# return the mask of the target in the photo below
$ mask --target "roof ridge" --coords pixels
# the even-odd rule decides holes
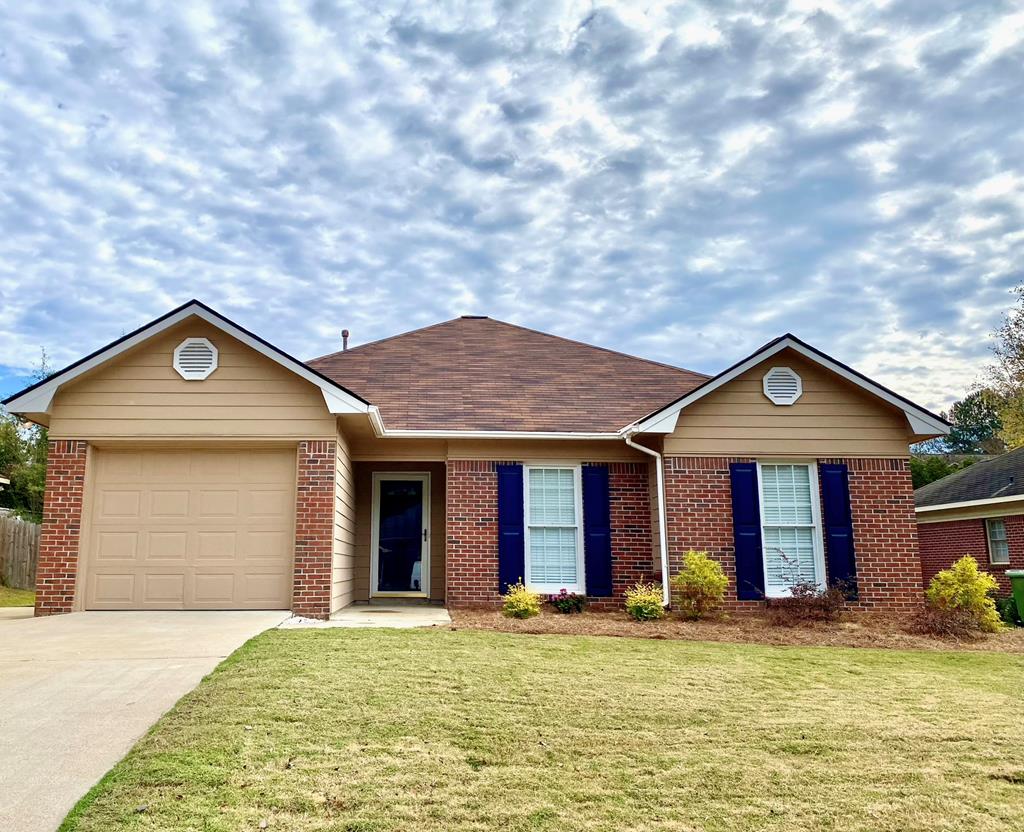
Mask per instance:
[[[484,320],[509,328],[561,341],[576,346],[582,346],[605,353],[643,362],[647,364],[706,379],[712,378],[712,376],[701,372],[613,349],[524,326],[488,316],[463,316],[439,322],[364,343],[346,350],[337,351],[309,359],[307,363],[316,362],[336,356],[351,353],[411,335],[453,324],[463,320]]]
[[[314,362],[333,357],[337,355],[348,354],[413,334],[419,333],[451,324],[460,319],[459,317],[426,325],[418,328],[377,339],[346,349],[336,351],[312,358],[308,359],[306,363]]]

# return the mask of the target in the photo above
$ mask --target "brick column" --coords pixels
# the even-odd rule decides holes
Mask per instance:
[[[494,607],[500,604],[498,572],[497,461],[449,460],[446,466],[446,603],[452,607]]]
[[[37,571],[35,616],[42,616],[72,612],[78,569],[81,525],[87,451],[87,442],[83,440],[51,440],[49,443],[42,526]]]
[[[324,619],[329,618],[330,608],[336,466],[336,442],[329,440],[306,440],[298,443],[298,453],[292,610],[295,615]]]
[[[590,604],[594,608],[621,608],[625,590],[639,582],[653,580],[652,520],[649,488],[650,480],[649,464],[643,462],[608,463],[611,533],[613,598]]]

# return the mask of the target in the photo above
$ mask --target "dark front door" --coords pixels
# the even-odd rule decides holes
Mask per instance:
[[[423,561],[428,536],[424,514],[425,478],[381,479],[379,485],[377,570],[375,588],[376,593],[409,593],[426,592],[426,565]]]

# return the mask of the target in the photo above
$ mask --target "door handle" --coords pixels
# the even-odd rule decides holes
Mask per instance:
[[[428,538],[428,532],[426,528],[424,528],[423,533],[423,541],[426,542]]]

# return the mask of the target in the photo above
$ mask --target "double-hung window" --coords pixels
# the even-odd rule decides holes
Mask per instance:
[[[583,569],[583,547],[580,468],[565,466],[525,466],[524,498],[525,528],[525,558],[526,584],[534,591],[545,593],[556,593],[562,589],[579,593],[585,592]]]
[[[765,576],[765,593],[767,597],[787,597],[794,584],[808,582],[824,587],[825,575],[816,467],[806,464],[778,464],[758,463],[761,503],[762,536]]]
[[[990,518],[985,521],[987,535],[990,565],[1009,565],[1009,548],[1004,518]]]

